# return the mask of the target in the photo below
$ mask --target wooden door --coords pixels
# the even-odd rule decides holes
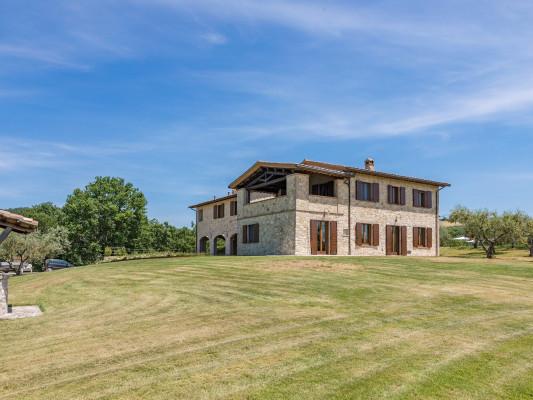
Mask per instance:
[[[311,254],[316,255],[320,255],[337,254],[337,223],[334,221],[324,221],[312,220],[310,226],[311,233],[310,236],[310,242]]]
[[[386,255],[407,255],[407,228],[405,227],[387,225],[386,228]]]
[[[231,255],[237,255],[237,246],[238,242],[237,238],[237,234],[235,234],[231,236],[230,241],[230,249]]]

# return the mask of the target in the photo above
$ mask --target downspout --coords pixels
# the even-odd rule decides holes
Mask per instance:
[[[345,178],[344,183],[347,184],[348,188],[348,255],[352,255],[351,246],[351,179],[352,175],[350,175],[346,180]]]
[[[436,213],[435,217],[436,227],[436,236],[435,251],[435,255],[438,257],[440,254],[440,233],[439,212],[439,195],[441,190],[445,188],[444,186],[437,188],[436,195]]]
[[[197,256],[199,252],[198,233],[198,209],[195,209],[195,217],[196,221],[195,226],[195,252]]]

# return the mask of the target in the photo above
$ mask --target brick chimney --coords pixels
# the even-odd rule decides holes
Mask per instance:
[[[367,158],[365,161],[365,169],[369,171],[375,171],[375,164],[373,159],[371,158]]]

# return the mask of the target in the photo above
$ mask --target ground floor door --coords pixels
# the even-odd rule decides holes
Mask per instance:
[[[386,228],[386,255],[407,255],[407,227],[403,226],[396,226],[388,225]]]
[[[337,225],[336,221],[326,221],[312,220],[310,230],[311,230],[310,241],[311,254],[316,255],[332,255],[337,254]]]
[[[235,234],[231,236],[230,241],[230,254],[233,255],[237,255],[237,242],[238,244],[237,234]]]

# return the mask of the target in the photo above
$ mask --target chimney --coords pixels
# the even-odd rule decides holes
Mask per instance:
[[[365,169],[369,171],[375,171],[375,167],[374,160],[371,158],[367,158],[365,161]]]

